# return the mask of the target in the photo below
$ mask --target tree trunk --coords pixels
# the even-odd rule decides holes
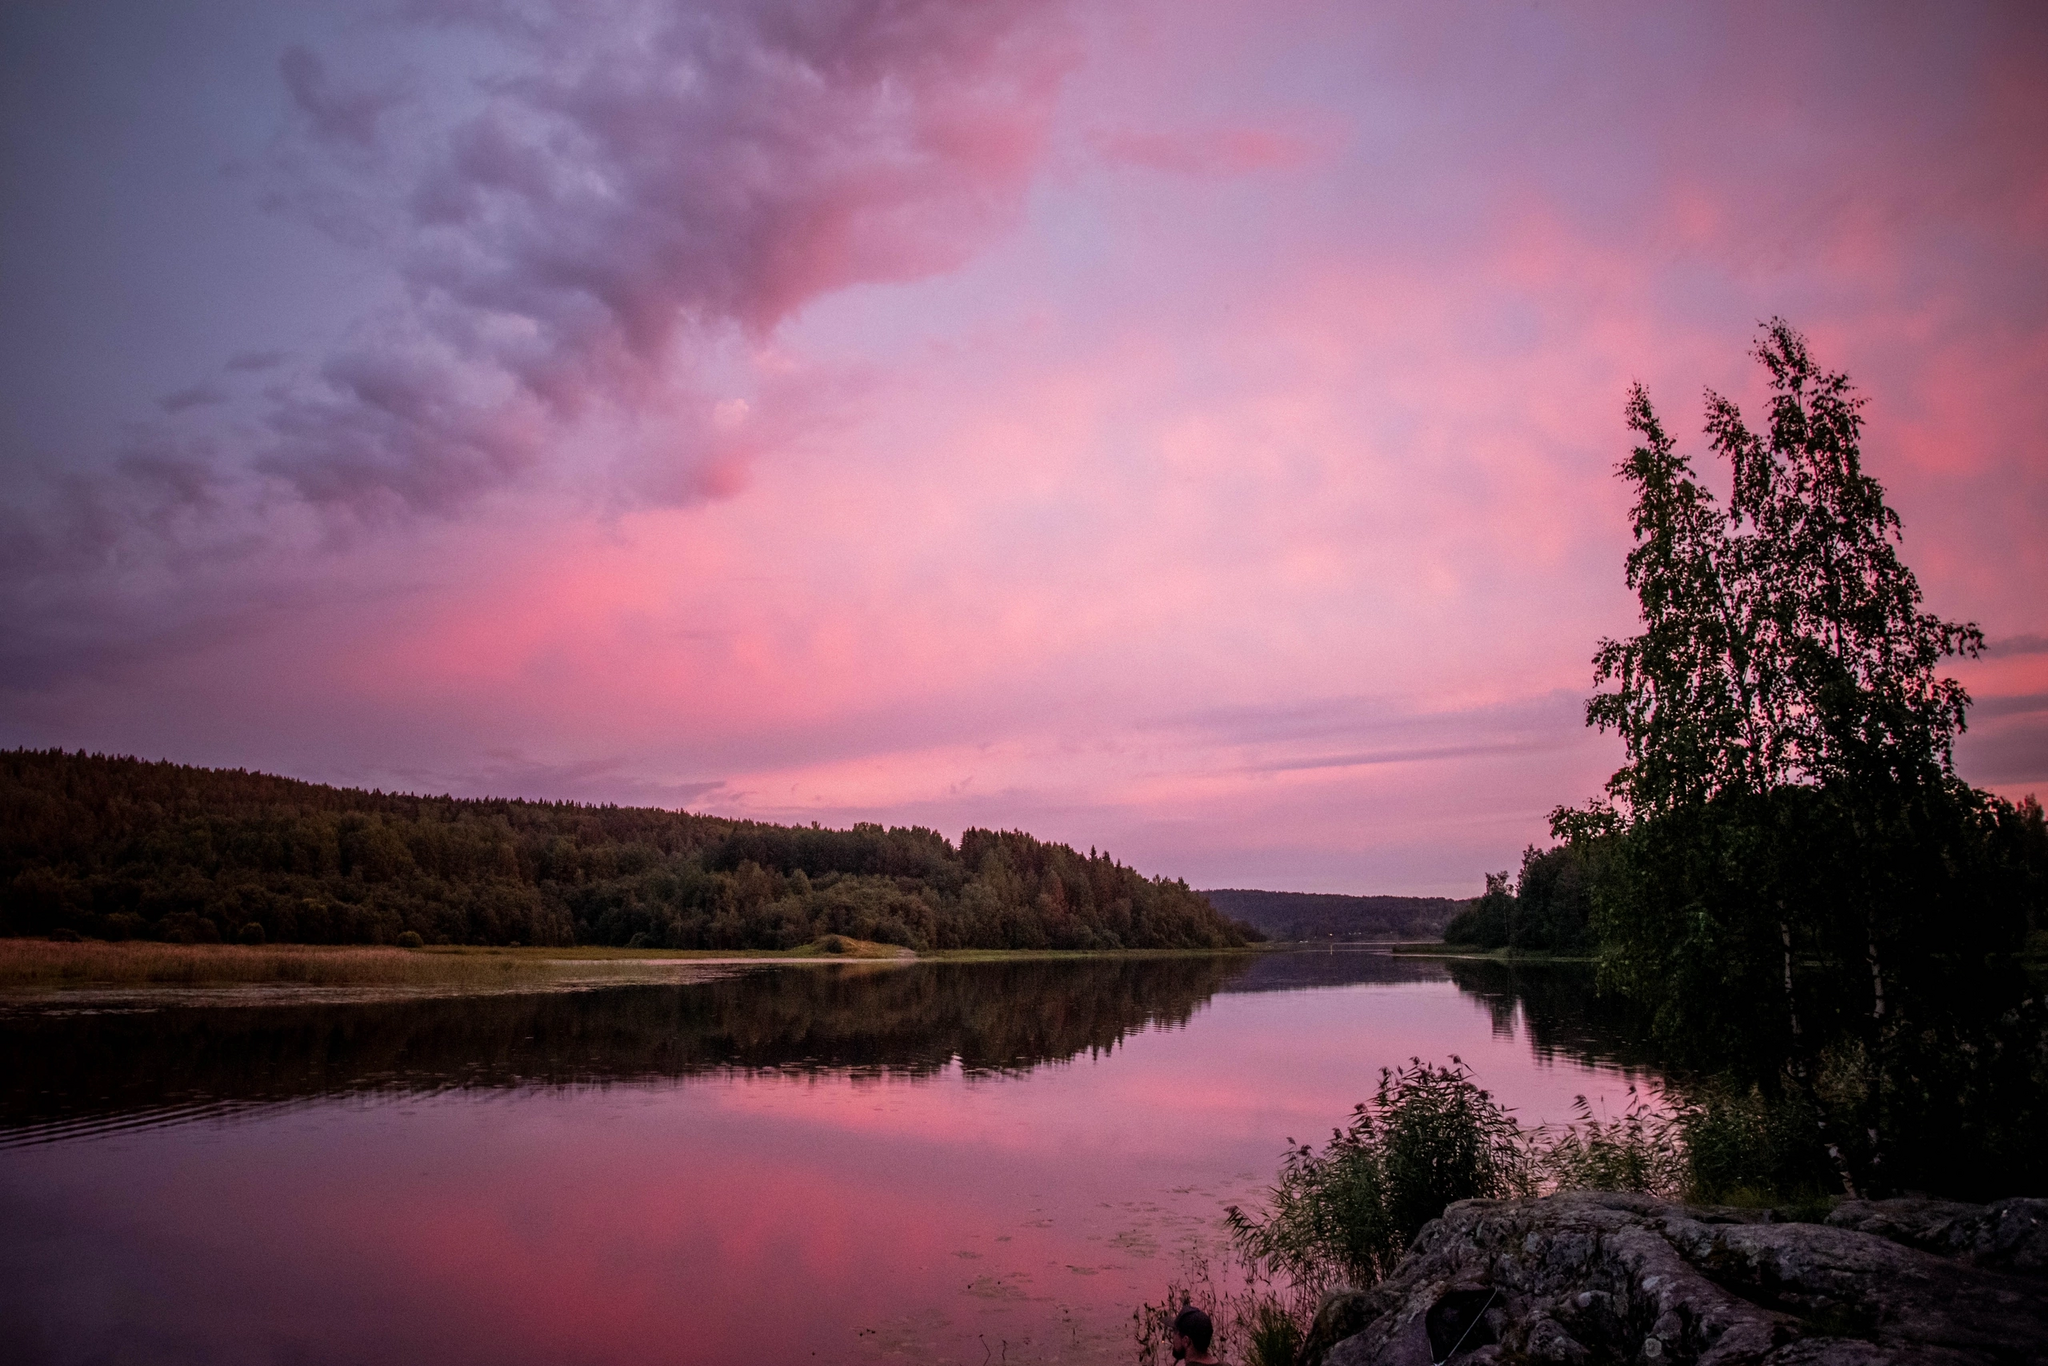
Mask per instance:
[[[1869,1148],[1868,1170],[1872,1196],[1885,1195],[1884,1145],[1881,1136],[1886,1072],[1885,1061],[1886,1002],[1884,974],[1878,948],[1874,917],[1866,911],[1866,955],[1872,978],[1872,1007],[1870,1020],[1869,1069],[1866,1126]]]
[[[1806,1057],[1793,974],[1792,938],[1789,922],[1782,918],[1783,907],[1781,902],[1779,926],[1783,952],[1784,988],[1792,1041],[1789,1069],[1801,1096],[1811,1106],[1816,1119],[1818,1134],[1840,1178],[1845,1195],[1851,1199],[1860,1198],[1853,1171],[1834,1134],[1827,1110],[1818,1092]]]

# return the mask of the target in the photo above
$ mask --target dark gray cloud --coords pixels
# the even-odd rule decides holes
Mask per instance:
[[[547,474],[591,503],[686,502],[732,491],[747,460],[815,416],[788,377],[704,376],[703,360],[736,337],[759,339],[809,302],[851,284],[913,279],[955,266],[1013,218],[1038,159],[1054,91],[1075,55],[1056,0],[763,0],[707,6],[670,0],[544,0],[529,4],[450,1],[407,8],[420,59],[376,55],[410,48],[287,46],[276,65],[290,119],[269,172],[268,202],[361,248],[397,287],[338,345],[299,359],[275,349],[246,351],[158,401],[161,412],[96,461],[26,472],[0,499],[0,598],[16,628],[0,654],[35,657],[42,672],[95,615],[111,630],[137,596],[192,612],[223,576],[189,578],[194,565],[241,562],[272,548],[297,553],[416,518],[455,518],[491,492]]]
[[[2048,711],[2048,693],[2034,693],[1974,698],[1968,713],[1974,719],[1989,719]]]
[[[380,206],[398,211],[389,246],[415,307],[400,325],[333,359],[278,400],[258,468],[318,507],[443,514],[532,466],[568,425],[593,414],[668,407],[675,446],[704,459],[715,445],[709,396],[692,395],[685,343],[733,326],[760,335],[819,295],[856,283],[910,279],[954,266],[1009,218],[1036,161],[1052,91],[1069,58],[1046,3],[1014,0],[963,7],[941,0],[773,0],[708,8],[647,0],[561,0],[541,6],[420,5],[415,18],[487,45],[499,61],[467,113],[394,152],[402,177],[379,165]],[[343,96],[311,52],[286,54],[293,93],[322,138],[370,147],[386,97]]]
[[[1957,771],[1970,783],[2009,786],[2048,783],[2048,707],[2039,706],[1989,725],[1976,727],[1959,738],[1957,747]]]

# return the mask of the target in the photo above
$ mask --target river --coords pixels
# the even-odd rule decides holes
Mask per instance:
[[[1497,966],[1321,951],[1228,956],[893,964],[789,964],[701,969],[674,983],[468,998],[248,1004],[135,995],[0,1007],[0,1336],[13,1363],[475,1363],[1130,1362],[1133,1307],[1158,1298],[1229,1202],[1255,1201],[1290,1139],[1322,1140],[1372,1088],[1382,1067],[1457,1056],[1527,1124],[1568,1120],[1575,1095],[1617,1113],[1643,1075],[1587,1009],[1585,978],[1564,968],[1518,977]]]

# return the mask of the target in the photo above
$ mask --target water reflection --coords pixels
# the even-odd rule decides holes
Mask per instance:
[[[1592,968],[1581,964],[1511,964],[1497,961],[1453,959],[1447,962],[1449,976],[1461,992],[1485,1004],[1497,1035],[1512,1038],[1519,1028],[1527,1037],[1534,1057],[1543,1062],[1566,1058],[1592,1065],[1647,1069],[1655,1067],[1635,1010],[1616,998],[1595,993]]]
[[[1594,997],[1584,968],[1420,959],[1353,950],[1237,956],[769,967],[686,984],[613,986],[579,992],[290,1005],[186,1006],[112,1012],[14,1011],[0,1016],[0,1147],[42,1141],[116,1124],[173,1122],[258,1106],[361,1092],[572,1086],[735,1071],[922,1076],[956,1064],[969,1076],[1012,1073],[1113,1049],[1137,1030],[1181,1026],[1215,995],[1449,981],[1488,1010],[1497,1037],[1524,1032],[1539,1062],[1564,1057],[1592,1066],[1647,1066],[1615,1007]]]
[[[44,1140],[117,1120],[176,1120],[259,1104],[364,1091],[597,1084],[724,1071],[928,1075],[956,1062],[969,1075],[1005,1073],[1112,1049],[1135,1030],[1185,1024],[1197,1008],[1235,979],[1288,977],[1246,957],[1203,956],[987,963],[859,964],[771,968],[686,985],[618,986],[580,992],[289,1006],[219,1006],[101,1014],[16,1012],[0,1018],[0,1054],[10,1061],[0,1091],[0,1143]]]
[[[0,1334],[14,1361],[317,1362],[426,1358],[442,1363],[848,1361],[1124,1362],[1131,1305],[1162,1292],[1188,1239],[1213,1235],[1222,1203],[1257,1198],[1286,1139],[1339,1122],[1386,1065],[1456,1052],[1529,1123],[1564,1117],[1576,1092],[1618,1094],[1626,1080],[1583,1059],[1615,1050],[1573,1022],[1570,981],[1353,952],[1226,957],[772,968],[716,981],[520,996],[0,1017],[0,1126]]]

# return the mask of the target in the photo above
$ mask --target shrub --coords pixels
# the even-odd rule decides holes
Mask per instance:
[[[264,928],[259,922],[251,921],[244,924],[237,933],[237,941],[243,945],[260,946],[267,940]]]
[[[1831,1165],[1815,1139],[1817,1126],[1815,1113],[1793,1095],[1767,1093],[1757,1086],[1740,1087],[1724,1079],[1698,1087],[1679,1102],[1675,1121],[1685,1155],[1687,1196],[1697,1201],[1739,1205],[1814,1204],[1822,1201],[1830,1188],[1837,1188]]]
[[[402,948],[415,949],[423,947],[424,941],[422,937],[417,931],[407,930],[398,935],[395,940],[396,945]]]
[[[1292,1142],[1262,1218],[1230,1206],[1225,1217],[1241,1256],[1250,1263],[1305,1290],[1345,1281],[1369,1285],[1386,1273],[1419,1231],[1452,1201],[1505,1196],[1530,1191],[1529,1166],[1520,1129],[1510,1114],[1474,1082],[1462,1061],[1453,1055],[1450,1067],[1440,1068],[1412,1059],[1408,1069],[1383,1069],[1374,1099],[1356,1106],[1350,1126],[1336,1131],[1322,1150]]]

